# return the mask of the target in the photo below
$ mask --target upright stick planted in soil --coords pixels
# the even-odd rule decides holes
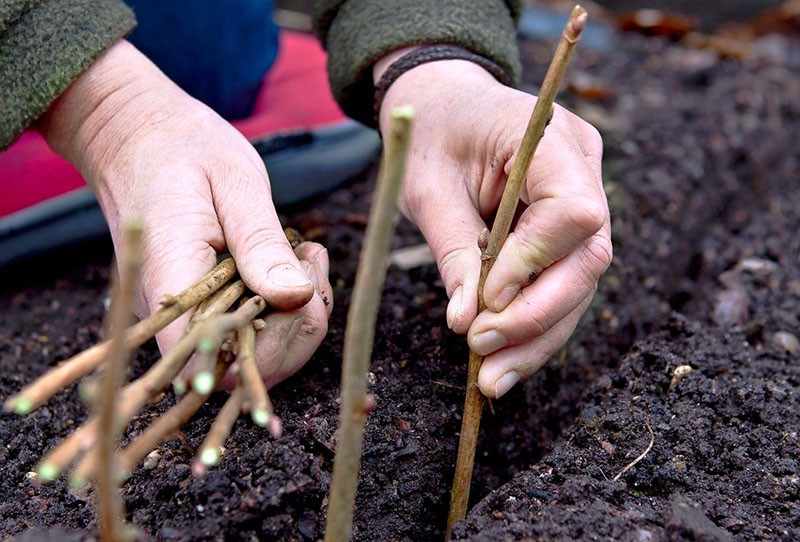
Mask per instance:
[[[119,390],[127,369],[130,352],[126,344],[126,331],[133,318],[131,307],[134,289],[139,273],[143,228],[138,222],[125,227],[124,242],[109,318],[111,338],[107,363],[102,378],[102,388],[97,407],[98,431],[96,439],[97,459],[97,480],[96,507],[100,532],[100,539],[106,542],[117,542],[126,539],[124,521],[124,506],[117,491],[116,476],[116,450],[120,429],[115,418],[115,408]]]
[[[325,538],[325,542],[340,542],[349,540],[359,471],[365,422],[368,414],[374,405],[374,398],[367,394],[367,379],[374,334],[374,329],[386,272],[386,260],[397,217],[396,201],[401,188],[409,146],[413,110],[409,107],[399,107],[392,111],[390,130],[385,140],[385,152],[358,267],[350,308],[348,312],[343,357],[340,423],[330,494]]]
[[[483,290],[486,278],[508,234],[532,158],[553,112],[553,103],[573,50],[579,39],[587,18],[587,11],[577,5],[572,11],[542,85],[540,92],[504,190],[491,233],[486,238],[483,234],[478,242],[482,251],[482,264],[478,290],[479,312],[486,309],[483,297]],[[470,351],[466,397],[447,527],[447,538],[454,524],[465,517],[467,508],[483,400],[478,384],[478,374],[484,358]]]

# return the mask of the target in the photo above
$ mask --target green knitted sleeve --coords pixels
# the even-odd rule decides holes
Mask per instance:
[[[374,90],[371,68],[375,62],[390,51],[406,46],[433,43],[458,45],[493,60],[508,72],[515,84],[519,82],[521,68],[516,40],[515,21],[520,15],[522,7],[521,0],[393,0],[318,0],[314,6],[314,20],[317,33],[329,54],[328,69],[332,89],[335,97],[346,114],[363,123],[372,125],[372,106]]]
[[[50,104],[67,89],[70,83],[104,51],[129,32],[135,24],[133,13],[120,0],[0,0],[0,150],[8,147],[24,130],[49,108]]]

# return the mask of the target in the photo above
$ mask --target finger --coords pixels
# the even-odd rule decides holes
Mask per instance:
[[[429,245],[436,261],[450,300],[447,309],[447,326],[457,333],[465,333],[477,314],[477,291],[480,272],[480,250],[478,246],[478,239],[485,225],[465,190],[454,194],[434,188],[416,196],[425,200],[424,204],[414,206],[415,212],[413,217]]]
[[[259,366],[267,387],[270,388],[297,372],[311,357],[323,340],[328,330],[328,311],[320,293],[316,290],[314,295],[308,303],[300,309],[293,311],[295,318],[295,326],[291,340],[287,342],[280,365],[275,366]],[[317,276],[316,268],[312,263],[306,270],[315,283],[326,283],[323,277]]]
[[[310,262],[314,268],[315,273],[309,273],[309,277],[312,281],[316,292],[318,293],[326,308],[327,315],[330,316],[333,309],[333,299],[332,288],[329,281],[329,255],[327,250],[321,244],[310,242],[303,242],[295,248],[295,255],[302,261]]]
[[[231,176],[213,184],[215,202],[219,219],[225,233],[227,245],[236,262],[242,278],[252,290],[265,298],[268,304],[281,310],[292,309],[302,306],[310,300],[314,292],[313,285],[302,269],[283,231],[272,202],[269,182],[262,163],[260,168],[230,167]],[[240,176],[239,171],[253,171],[253,175]]]
[[[560,125],[556,123],[548,128],[528,177],[522,199],[530,204],[507,239],[485,284],[484,298],[488,307],[497,312],[509,305],[519,291],[532,282],[550,265],[571,252],[608,222],[608,209],[601,182],[599,159],[602,153],[602,144],[592,127],[581,121],[578,127],[564,119],[567,113],[562,111]]]
[[[274,312],[263,318],[264,328],[258,331],[256,340],[257,366],[262,377],[274,374],[282,364],[289,344],[296,336],[299,331],[302,318],[295,310],[286,312]],[[229,390],[234,388],[237,383],[238,377],[229,371],[220,384],[219,388]]]
[[[481,367],[478,378],[478,383],[482,393],[491,398],[499,398],[506,394],[516,383],[529,377],[539,370],[566,342],[573,332],[583,314],[591,301],[587,299],[568,315],[554,326],[545,334],[526,344],[506,348],[498,351],[486,357]]]
[[[510,305],[500,312],[485,311],[478,316],[469,331],[468,338],[471,348],[480,355],[487,355],[507,346],[521,344],[546,333],[569,314],[586,299],[593,296],[599,278],[607,268],[611,258],[610,242],[607,237],[597,234],[584,243],[583,247],[548,268],[537,281],[523,289]]]

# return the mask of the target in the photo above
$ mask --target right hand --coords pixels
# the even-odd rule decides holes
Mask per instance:
[[[285,236],[272,202],[269,179],[263,161],[245,138],[208,107],[187,95],[130,44],[122,40],[113,46],[71,85],[41,120],[40,126],[52,148],[75,164],[97,196],[118,249],[123,226],[133,218],[142,220],[145,226],[141,281],[135,309],[141,317],[157,309],[162,295],[177,293],[194,283],[216,264],[217,253],[230,251],[247,286],[278,311],[273,317],[284,322],[284,336],[259,339],[258,348],[261,374],[270,387],[297,371],[308,360],[325,336],[332,297],[328,282],[328,253],[320,244],[304,243],[294,253]],[[162,352],[169,350],[180,337],[189,319],[187,314],[156,336]]]
[[[558,105],[526,178],[520,198],[523,209],[487,278],[483,293],[487,309],[478,314],[477,292],[482,258],[476,241],[496,209],[537,98],[502,85],[480,66],[461,60],[443,60],[420,65],[401,75],[386,93],[381,112],[381,126],[387,128],[390,110],[397,105],[413,105],[416,113],[400,210],[421,229],[435,256],[450,300],[447,311],[448,325],[457,333],[466,333],[472,350],[485,357],[477,380],[481,390],[489,398],[501,397],[516,383],[534,374],[568,340],[596,291],[598,280],[610,263],[612,256],[609,212],[601,177],[602,140],[592,126]],[[375,80],[405,50],[399,50],[378,61],[374,73]]]

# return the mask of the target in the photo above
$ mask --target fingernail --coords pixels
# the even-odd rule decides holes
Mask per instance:
[[[509,371],[497,380],[495,387],[495,398],[499,398],[506,394],[512,387],[518,383],[520,379],[520,375],[514,371]]]
[[[494,301],[494,311],[499,312],[505,309],[509,305],[510,305],[520,291],[520,284],[515,284],[505,287]]]
[[[303,287],[310,285],[310,281],[306,274],[290,264],[279,264],[268,270],[268,278],[278,286],[290,288]]]
[[[446,317],[448,328],[453,329],[456,319],[461,314],[462,292],[462,286],[458,286],[453,293],[447,307]]]
[[[482,356],[488,355],[500,349],[508,344],[508,339],[496,330],[489,330],[476,335],[471,342],[472,349],[478,354]]]

